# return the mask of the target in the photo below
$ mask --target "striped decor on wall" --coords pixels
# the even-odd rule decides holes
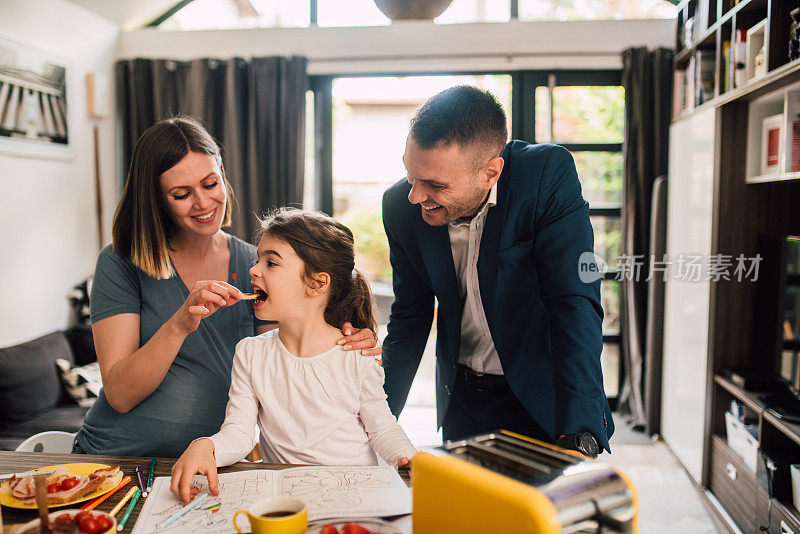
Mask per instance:
[[[38,74],[31,71],[0,64],[0,136],[41,140],[64,144],[68,143],[67,112],[65,86],[65,68],[50,63],[43,74]]]

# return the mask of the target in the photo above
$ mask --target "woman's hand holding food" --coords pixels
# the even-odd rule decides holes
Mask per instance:
[[[180,332],[187,334],[194,332],[198,327],[201,320],[211,315],[221,307],[230,306],[243,298],[243,292],[224,281],[211,281],[199,281],[194,284],[188,296],[179,310],[173,315],[172,320]]]

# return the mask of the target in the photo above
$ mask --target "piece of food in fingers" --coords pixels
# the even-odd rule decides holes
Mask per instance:
[[[244,293],[243,300],[252,300],[256,302],[264,302],[267,298],[267,293],[263,290],[259,288],[254,288],[254,292],[250,293]]]

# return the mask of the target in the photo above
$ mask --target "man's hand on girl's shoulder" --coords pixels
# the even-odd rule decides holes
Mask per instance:
[[[337,342],[345,350],[360,350],[362,355],[367,356],[377,356],[376,361],[381,364],[380,354],[382,354],[382,350],[377,341],[375,333],[368,328],[360,329],[356,329],[348,322],[342,325],[342,332],[345,336]]]

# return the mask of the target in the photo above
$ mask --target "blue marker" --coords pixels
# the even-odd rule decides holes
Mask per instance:
[[[168,527],[184,515],[204,502],[208,498],[209,494],[207,493],[200,493],[195,499],[158,525],[157,526],[159,529]]]

